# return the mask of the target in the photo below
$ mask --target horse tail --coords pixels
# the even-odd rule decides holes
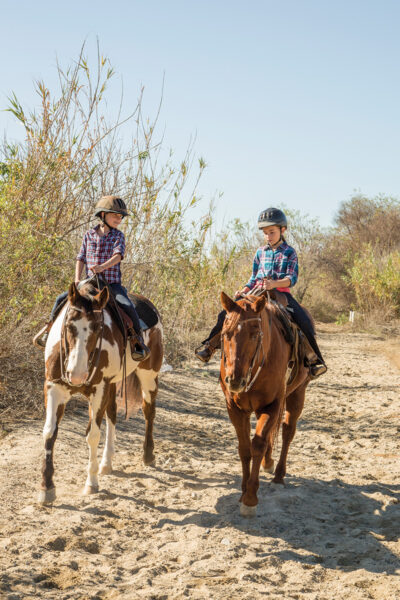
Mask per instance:
[[[126,377],[126,391],[124,388],[125,386],[120,381],[117,385],[117,407],[120,412],[126,413],[126,418],[128,418],[135,415],[141,406],[143,398],[142,395],[142,390],[140,381],[135,371]]]

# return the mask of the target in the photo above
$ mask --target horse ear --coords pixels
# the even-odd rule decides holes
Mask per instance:
[[[254,312],[258,313],[262,311],[265,306],[266,302],[266,300],[265,296],[262,296],[258,298],[251,304],[251,308]]]
[[[79,293],[76,285],[75,282],[72,282],[69,287],[68,294],[68,298],[71,304],[75,304],[79,296]]]
[[[224,309],[228,312],[239,312],[240,308],[229,296],[222,291],[221,294],[221,303]]]
[[[107,287],[104,287],[99,294],[97,294],[94,298],[100,309],[104,308],[106,305],[109,299],[109,292]]]

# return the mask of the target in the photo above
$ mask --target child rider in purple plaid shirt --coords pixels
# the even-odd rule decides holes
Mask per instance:
[[[254,257],[252,275],[244,288],[236,292],[235,299],[239,299],[242,294],[246,294],[255,288],[270,290],[274,289],[285,294],[288,302],[288,307],[291,312],[293,319],[306,336],[317,358],[310,366],[310,372],[313,379],[326,372],[327,368],[315,338],[314,328],[310,318],[304,309],[293,297],[289,288],[295,285],[298,275],[298,260],[295,250],[287,244],[283,236],[287,226],[286,216],[281,210],[274,208],[268,208],[259,215],[258,226],[264,233],[266,245],[259,248]],[[221,311],[216,324],[209,335],[195,351],[196,357],[207,363],[220,343],[220,335],[226,315],[226,311]]]
[[[131,344],[132,356],[137,361],[143,360],[149,355],[149,350],[143,340],[138,316],[135,308],[128,296],[126,288],[122,286],[120,263],[124,257],[125,251],[125,236],[118,228],[124,216],[128,214],[125,202],[117,196],[103,196],[97,204],[94,215],[101,219],[101,223],[85,233],[80,250],[76,258],[75,283],[79,284],[84,266],[89,277],[99,274],[106,280],[113,293],[118,304],[128,315],[132,321],[134,331],[128,331],[128,335],[135,341]],[[41,346],[45,346],[48,334],[57,312],[58,306],[67,298],[68,292],[64,292],[58,296],[52,309],[50,321],[42,331],[35,336],[34,341]]]

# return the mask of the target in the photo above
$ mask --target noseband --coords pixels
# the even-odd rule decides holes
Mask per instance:
[[[241,323],[242,325],[248,323],[252,321],[257,321],[259,324],[258,337],[257,346],[255,351],[248,371],[245,378],[246,384],[244,391],[247,392],[249,391],[255,382],[265,362],[265,355],[264,350],[262,344],[263,336],[263,332],[261,328],[261,324],[262,322],[261,317],[254,317],[247,319]],[[262,360],[258,367],[256,372],[252,379],[251,377],[253,369],[256,363],[260,350],[262,348]],[[224,343],[223,336],[226,334],[223,332],[221,336],[221,340],[222,356],[224,362],[224,366],[226,369],[226,362],[224,350]],[[270,324],[271,322],[271,316],[270,318]]]
[[[66,335],[66,328],[65,326],[69,310],[72,308],[78,312],[85,313],[83,309],[68,304],[64,315],[60,337],[60,367],[61,375],[60,380],[68,385],[72,387],[81,387],[90,385],[98,366],[102,345],[104,325],[104,314],[103,309],[95,309],[92,311],[101,313],[101,329],[96,341],[96,346],[89,359],[88,366],[88,376],[83,384],[76,385],[72,384],[66,372],[66,368],[69,356]],[[64,341],[65,352],[65,356],[63,360],[63,343]],[[96,361],[94,362],[95,354],[96,356]],[[99,343],[99,347],[97,348],[97,343]]]

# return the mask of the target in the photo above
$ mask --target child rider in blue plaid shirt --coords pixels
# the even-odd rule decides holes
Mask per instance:
[[[236,300],[253,289],[260,288],[267,290],[276,290],[285,294],[287,298],[289,308],[293,319],[306,336],[317,358],[310,366],[311,378],[315,378],[326,372],[327,368],[315,338],[314,328],[310,318],[306,312],[291,294],[290,289],[297,282],[298,272],[298,260],[295,250],[287,244],[283,236],[287,228],[287,220],[285,215],[280,209],[270,208],[261,213],[258,220],[258,226],[264,233],[266,244],[258,249],[253,260],[253,269],[251,277],[243,289],[237,291],[235,295]],[[204,362],[208,362],[213,354],[220,344],[220,335],[226,315],[226,311],[221,311],[216,324],[209,335],[195,351],[196,356]]]

